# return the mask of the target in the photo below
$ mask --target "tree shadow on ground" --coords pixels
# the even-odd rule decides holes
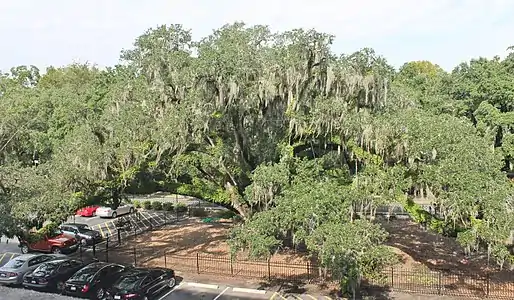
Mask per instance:
[[[482,257],[471,258],[467,264],[463,264],[464,252],[454,238],[444,236],[422,229],[419,224],[405,220],[394,220],[388,222],[386,221],[380,222],[384,229],[389,233],[389,237],[386,243],[388,245],[397,248],[410,256],[412,259],[411,263],[418,262],[433,270],[447,270],[461,273],[466,272],[472,274],[479,272],[483,272],[487,266],[487,261],[483,261]]]
[[[440,287],[444,291],[460,294],[464,293],[479,294],[485,292],[493,286],[498,290],[502,290],[514,297],[514,274],[508,270],[498,271],[492,258],[488,263],[487,255],[478,253],[466,260],[463,249],[453,237],[447,237],[421,228],[419,224],[405,220],[394,220],[389,222],[385,221],[380,223],[389,233],[387,244],[400,250],[409,257],[403,259],[403,268],[419,274],[420,278],[429,274],[423,268],[440,273],[440,277],[433,275],[433,279]],[[413,274],[402,274],[414,280],[417,275]]]

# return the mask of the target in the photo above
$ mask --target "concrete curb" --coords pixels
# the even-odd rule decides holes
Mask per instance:
[[[202,288],[213,289],[218,289],[219,287],[218,285],[206,284],[192,282],[188,282],[187,285],[190,286]]]
[[[256,294],[260,294],[262,295],[266,293],[266,290],[252,289],[244,288],[240,288],[234,287],[236,288],[232,288],[233,292],[247,293]]]

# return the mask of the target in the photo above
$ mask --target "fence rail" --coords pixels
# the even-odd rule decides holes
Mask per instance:
[[[109,249],[96,258],[106,261],[148,267],[164,267],[187,273],[208,274],[257,279],[271,281],[306,282],[337,282],[337,278],[323,275],[322,269],[317,265],[310,262],[292,263],[267,260],[258,261],[233,259],[227,255],[223,256],[200,253],[192,253],[188,255],[181,255],[153,248],[146,248],[135,245],[127,245],[129,246]],[[422,269],[408,269],[396,267],[383,270],[378,276],[362,279],[362,287],[368,289],[379,289],[389,291],[452,296],[462,296],[471,298],[514,299],[514,273],[507,278],[502,278],[494,274],[479,275],[459,274],[454,274],[443,271],[433,271]]]

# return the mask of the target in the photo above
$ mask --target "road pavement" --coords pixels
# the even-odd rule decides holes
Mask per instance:
[[[191,299],[210,300],[287,300],[291,299],[300,300],[316,300],[320,299],[327,300],[331,300],[331,298],[326,296],[321,296],[306,294],[301,295],[295,294],[288,294],[277,292],[262,290],[250,289],[225,286],[187,282],[181,282],[177,287],[161,296],[159,300],[187,300]]]

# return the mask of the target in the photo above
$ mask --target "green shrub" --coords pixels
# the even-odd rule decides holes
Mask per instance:
[[[132,202],[135,208],[141,208],[141,202],[138,200],[133,200]]]
[[[151,209],[152,205],[152,202],[148,200],[147,200],[142,203],[143,207],[143,208],[147,209]]]
[[[238,215],[234,212],[230,210],[222,210],[216,213],[216,217],[218,217],[222,219],[231,219]]]
[[[166,211],[170,211],[169,212],[174,210],[174,207],[172,203],[170,202],[166,202],[162,203],[162,209]]]
[[[191,216],[196,217],[206,217],[208,214],[207,210],[204,208],[198,207],[196,207],[191,209]]]
[[[159,201],[153,201],[151,206],[153,210],[162,210],[163,208],[163,206],[161,202]]]
[[[178,212],[183,212],[187,211],[187,205],[181,202],[179,202],[175,204],[175,210]]]

